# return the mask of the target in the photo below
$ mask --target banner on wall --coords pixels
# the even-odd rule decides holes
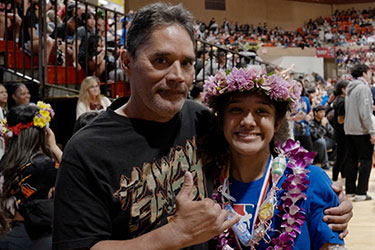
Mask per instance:
[[[316,55],[317,57],[328,58],[335,58],[335,48],[333,47],[329,47],[325,48],[316,48]]]

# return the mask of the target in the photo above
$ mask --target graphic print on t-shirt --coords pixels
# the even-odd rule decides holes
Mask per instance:
[[[246,224],[248,230],[249,229],[250,231],[252,224],[251,224],[253,216],[255,212],[255,205],[253,204],[233,204],[233,208],[237,214],[241,216],[241,217],[240,221]]]
[[[156,222],[162,217],[175,214],[175,197],[183,184],[184,178],[184,174],[187,170],[193,174],[195,184],[191,196],[192,199],[203,199],[206,195],[202,168],[203,164],[198,155],[194,137],[193,141],[187,140],[185,147],[178,146],[170,151],[169,155],[164,157],[158,161],[149,162],[145,162],[142,167],[134,166],[130,176],[122,175],[120,179],[120,188],[112,195],[120,200],[122,210],[130,210],[130,232],[136,232],[142,223],[151,224]]]

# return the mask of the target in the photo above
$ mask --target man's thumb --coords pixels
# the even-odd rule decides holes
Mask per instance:
[[[184,180],[183,185],[178,195],[181,198],[185,199],[189,199],[190,197],[191,192],[193,188],[194,182],[193,183],[193,178],[192,174],[188,171],[186,171],[184,175]]]

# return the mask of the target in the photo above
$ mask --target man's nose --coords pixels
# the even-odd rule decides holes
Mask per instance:
[[[181,63],[178,61],[176,61],[170,66],[169,71],[167,77],[167,81],[170,82],[180,82],[184,80],[183,71]]]

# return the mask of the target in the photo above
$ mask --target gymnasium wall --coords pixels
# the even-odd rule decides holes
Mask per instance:
[[[239,24],[246,23],[257,25],[260,22],[267,22],[270,28],[277,26],[281,26],[286,30],[295,30],[296,28],[301,26],[310,18],[314,19],[320,16],[330,16],[331,12],[331,6],[322,4],[306,3],[282,0],[226,0],[226,11],[209,10],[205,10],[204,0],[168,0],[167,2],[174,4],[182,3],[186,8],[192,12],[197,19],[208,23],[211,18],[215,17],[219,25],[221,25],[225,17],[230,21],[238,21]],[[131,9],[135,10],[154,1],[146,0],[126,0],[126,11]]]
[[[369,7],[374,8],[375,8],[375,3],[357,3],[359,4],[351,5],[347,4],[341,5],[333,5],[335,11],[335,9],[343,10],[350,9],[353,7],[356,9],[362,10],[365,9],[369,9]]]

